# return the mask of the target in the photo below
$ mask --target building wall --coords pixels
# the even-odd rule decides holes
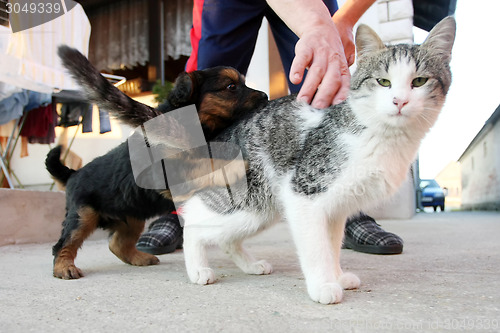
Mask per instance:
[[[378,29],[375,28],[377,32],[385,43],[395,44],[400,43],[413,43],[413,5],[411,0],[378,0],[372,7],[377,9]]]
[[[457,162],[451,162],[434,178],[442,188],[446,190],[445,205],[445,209],[458,209],[461,207],[462,197],[461,163]]]
[[[269,29],[267,20],[264,19],[261,27],[259,30],[259,34],[252,59],[246,76],[246,83],[249,87],[263,91],[270,96],[269,71],[269,62],[268,29]]]
[[[483,136],[478,139],[474,146],[470,147],[466,153],[461,157],[462,173],[462,209],[500,209],[500,121],[488,128]]]

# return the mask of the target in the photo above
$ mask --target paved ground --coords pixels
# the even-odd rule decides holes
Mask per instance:
[[[411,220],[379,221],[385,229],[399,234],[405,241],[404,254],[395,256],[375,256],[343,250],[342,261],[344,269],[356,273],[362,280],[361,289],[354,291],[346,291],[342,304],[326,306],[314,303],[307,296],[302,276],[286,224],[281,224],[249,241],[248,246],[256,256],[266,259],[273,264],[275,272],[268,276],[251,276],[243,274],[217,248],[210,252],[210,257],[219,279],[218,283],[208,286],[191,285],[188,281],[184,267],[182,251],[162,256],[160,265],[152,267],[134,267],[124,264],[110,253],[104,240],[86,241],[76,263],[87,275],[80,280],[64,281],[51,277],[51,244],[24,245],[0,247],[0,332],[52,331],[89,332],[131,331],[200,332],[300,332],[304,331],[367,332],[443,332],[457,330],[473,332],[500,332],[500,213],[449,212],[444,213],[420,213]]]

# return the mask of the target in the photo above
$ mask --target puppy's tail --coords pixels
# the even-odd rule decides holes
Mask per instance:
[[[145,122],[161,114],[158,110],[136,101],[126,95],[110,83],[107,79],[103,77],[95,67],[90,63],[86,57],[77,50],[65,45],[61,45],[58,50],[58,54],[61,59],[64,66],[66,67],[78,84],[82,86],[89,101],[96,104],[101,108],[117,118],[124,123],[136,127],[141,125]]]
[[[45,164],[48,171],[52,176],[56,180],[66,186],[68,179],[77,171],[67,167],[62,163],[60,159],[62,146],[60,145],[50,150],[45,161]]]

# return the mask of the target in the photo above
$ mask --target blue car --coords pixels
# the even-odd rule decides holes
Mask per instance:
[[[437,207],[440,207],[440,211],[444,211],[445,207],[445,193],[438,183],[433,179],[422,179],[420,183],[421,195],[421,205],[424,207],[433,207],[434,211],[437,211]]]

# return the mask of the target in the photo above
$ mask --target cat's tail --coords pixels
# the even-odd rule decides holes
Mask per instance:
[[[66,67],[78,84],[82,86],[89,101],[96,104],[101,108],[117,118],[124,123],[136,127],[141,125],[145,122],[161,114],[158,110],[134,100],[129,97],[114,86],[105,78],[99,72],[79,50],[63,45],[58,48],[58,54],[61,59],[64,66]]]
[[[60,182],[64,187],[68,180],[76,171],[67,167],[61,162],[60,158],[62,149],[61,144],[49,151],[45,161],[45,164],[48,171],[56,181]]]

